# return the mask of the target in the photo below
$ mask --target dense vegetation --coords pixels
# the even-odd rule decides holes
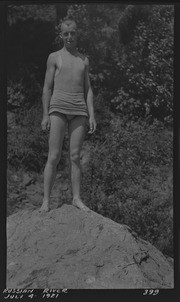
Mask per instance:
[[[98,126],[96,134],[90,137],[86,134],[85,141],[90,157],[88,165],[83,173],[82,184],[82,195],[85,202],[90,208],[120,223],[127,224],[142,237],[151,242],[167,255],[173,256],[173,241],[172,188],[173,184],[172,173],[172,157],[173,135],[172,131],[173,111],[173,5],[135,5],[106,4],[60,5],[8,5],[8,114],[13,115],[14,125],[8,124],[8,172],[10,193],[18,189],[10,185],[11,174],[18,171],[36,172],[42,174],[47,156],[47,144],[48,134],[41,131],[40,126],[42,115],[41,100],[42,88],[47,58],[50,52],[57,50],[63,44],[59,37],[59,24],[62,18],[68,15],[75,19],[80,30],[78,49],[89,57],[91,67],[90,72],[91,81],[95,97],[95,107]],[[61,160],[58,169],[63,170],[68,179],[68,171],[66,161]],[[67,154],[67,136],[66,138],[62,157],[65,159]]]

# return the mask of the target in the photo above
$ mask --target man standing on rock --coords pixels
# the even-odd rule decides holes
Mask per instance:
[[[43,104],[43,117],[41,125],[43,130],[50,130],[49,137],[49,150],[48,157],[44,172],[44,192],[43,203],[40,210],[45,211],[49,210],[50,193],[54,183],[56,175],[56,168],[60,159],[63,141],[67,124],[68,124],[69,142],[70,167],[73,198],[72,204],[77,207],[83,210],[89,210],[83,203],[80,196],[80,178],[81,174],[80,163],[80,153],[83,142],[85,131],[86,118],[89,117],[90,133],[93,133],[96,129],[96,123],[94,113],[93,98],[93,94],[90,83],[89,74],[89,62],[88,58],[78,52],[77,47],[77,27],[75,21],[70,19],[65,19],[61,25],[61,35],[64,44],[63,48],[56,52],[50,54],[47,61],[47,67],[44,84],[42,100]]]

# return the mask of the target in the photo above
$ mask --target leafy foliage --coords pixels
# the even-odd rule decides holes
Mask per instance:
[[[38,5],[14,5],[10,4],[12,5],[8,5],[7,18],[8,23],[10,26],[14,26],[18,21],[25,21],[28,19],[30,19],[34,21],[38,20],[39,22],[40,20],[45,21],[52,22],[52,19],[55,23],[56,15],[55,5],[42,5],[44,4]]]
[[[17,119],[20,114],[20,113],[24,113],[29,109],[35,104],[39,103],[41,99],[42,89],[40,84],[37,80],[37,76],[33,73],[29,73],[29,67],[28,69],[24,68],[19,76],[15,78],[12,78],[8,79],[7,84],[7,109],[11,111],[13,111],[17,113]]]
[[[172,234],[173,230],[172,219],[170,213],[172,209],[172,160],[173,156],[172,151],[172,133],[163,128],[163,125],[156,122],[149,127],[143,122],[127,122],[126,124],[118,119],[113,119],[108,133],[103,136],[104,142],[95,143],[91,148],[91,159],[87,170],[83,176],[83,186],[82,188],[84,201],[94,210],[120,223],[127,224],[141,236],[154,244],[164,252],[173,255],[172,242]],[[169,234],[168,241],[166,236],[167,232]],[[163,238],[166,242],[163,246]]]
[[[127,113],[131,118],[136,117],[150,116],[153,118],[157,118],[163,122],[172,123],[173,101],[173,6],[160,6],[154,5],[149,9],[145,9],[144,15],[149,18],[136,20],[136,26],[134,29],[131,41],[126,42],[124,50],[123,58],[120,68],[120,73],[123,74],[122,84],[119,90],[118,88],[116,97],[111,100],[112,108],[122,114]],[[120,21],[120,28],[123,21],[123,16]]]
[[[47,134],[42,132],[40,126],[42,112],[42,108],[36,106],[31,108],[28,112],[20,115],[18,117],[16,126],[9,132],[8,137],[8,163],[12,166],[16,168],[20,167],[26,170],[39,172],[44,165],[47,155],[48,148],[47,141]]]

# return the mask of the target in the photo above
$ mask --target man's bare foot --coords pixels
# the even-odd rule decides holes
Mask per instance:
[[[81,200],[82,199],[73,199],[72,205],[73,205],[82,210],[86,211],[90,211],[90,209],[84,204],[83,203]]]
[[[48,212],[49,210],[49,202],[44,200],[43,199],[43,203],[40,209],[38,210],[41,212]]]

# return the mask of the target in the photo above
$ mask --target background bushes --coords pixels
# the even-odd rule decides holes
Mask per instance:
[[[105,141],[91,146],[91,159],[88,167],[83,176],[83,196],[87,204],[94,210],[118,222],[127,224],[142,237],[151,242],[164,252],[173,255],[172,243],[173,239],[172,202],[173,198],[172,187],[173,183],[172,168],[173,155],[172,150],[173,139],[171,131],[164,129],[161,123],[155,123],[148,127],[144,122],[129,122],[124,126],[122,121],[114,117],[108,133],[103,137]]]
[[[146,19],[140,20],[137,23],[130,41],[125,43],[124,54],[126,58],[121,66],[121,73],[123,73],[124,78],[123,87],[119,90],[116,98],[111,101],[114,108],[123,114],[124,111],[133,118],[135,116],[139,117],[150,116],[166,123],[172,123],[172,118],[173,104],[172,102],[173,86],[173,16],[174,12],[172,6],[158,6],[154,5],[149,10],[145,9]],[[124,15],[120,21],[119,27],[121,33],[121,24],[123,21]]]

